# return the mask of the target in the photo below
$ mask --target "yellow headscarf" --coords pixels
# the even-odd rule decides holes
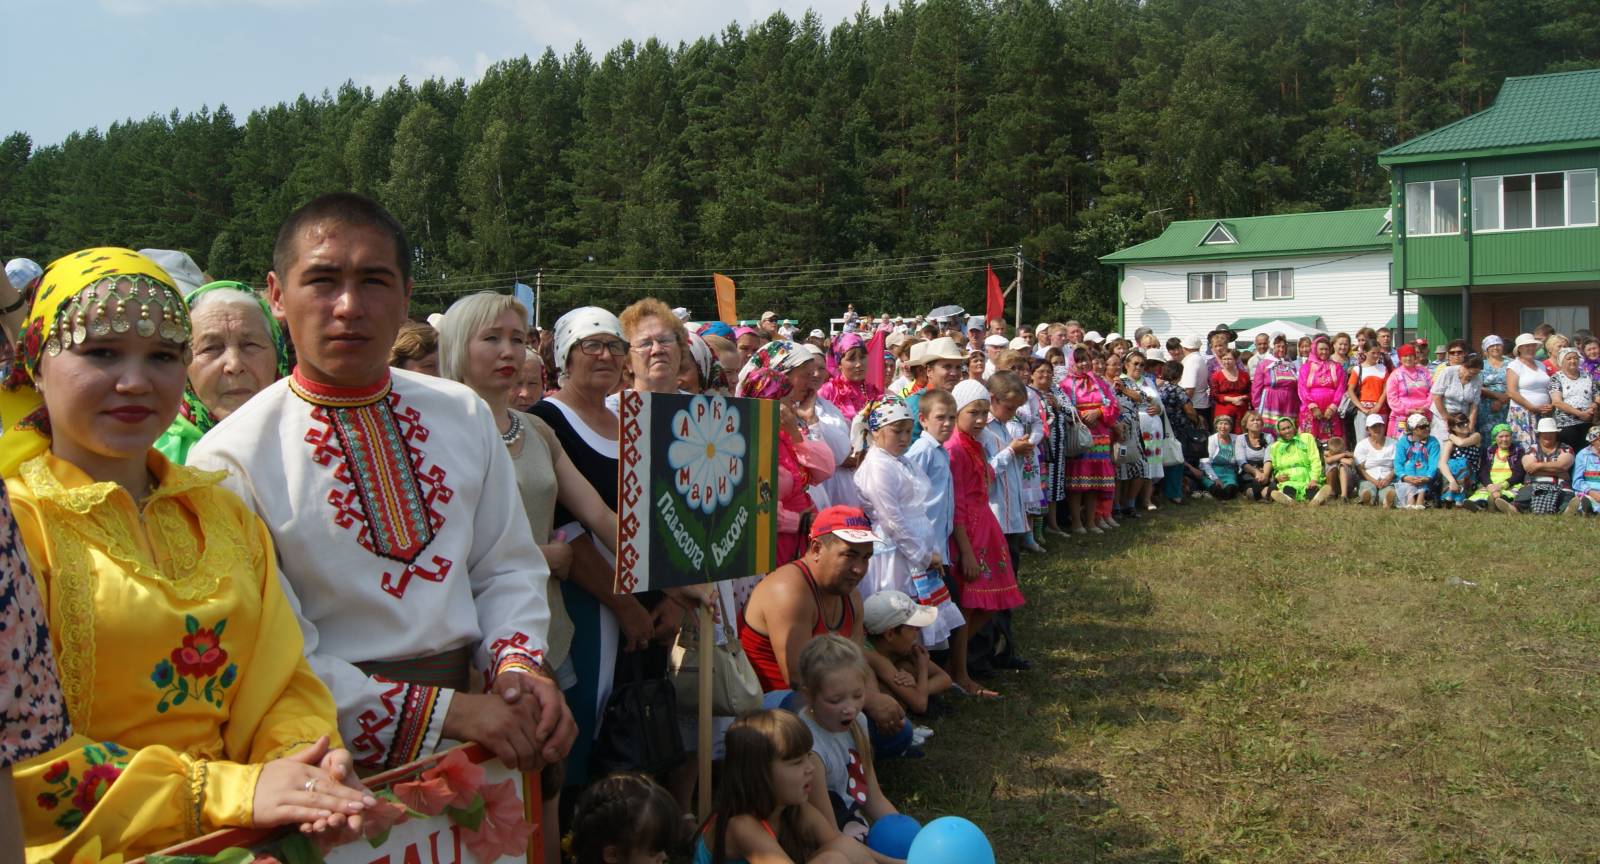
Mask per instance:
[[[50,444],[49,425],[43,402],[32,382],[42,356],[53,355],[92,335],[102,335],[108,327],[122,333],[134,327],[143,335],[160,335],[186,344],[189,328],[187,308],[169,275],[151,260],[129,249],[99,246],[58,258],[45,269],[15,349],[14,368],[0,395],[0,476],[12,476],[22,463],[47,450]],[[102,304],[72,302],[86,289],[103,280],[122,275],[136,282],[153,282],[166,291],[155,305],[162,317],[153,321],[148,317],[152,306],[137,299],[127,305],[125,297]],[[125,313],[130,305],[138,305],[140,320],[131,320]]]

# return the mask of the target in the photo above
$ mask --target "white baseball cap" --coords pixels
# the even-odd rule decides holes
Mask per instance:
[[[1010,341],[1008,344],[1009,349],[1022,350],[1026,350],[1030,345],[1029,341],[1024,337],[1018,336]]]
[[[1103,338],[1098,331],[1090,331],[1083,336],[1084,342],[1102,342]]]
[[[867,633],[877,635],[899,626],[907,625],[919,628],[929,626],[937,620],[938,614],[935,607],[918,604],[903,592],[891,589],[875,592],[863,602],[863,626]]]
[[[1119,333],[1114,331],[1105,336],[1105,341],[1109,342],[1118,341],[1124,337]]]
[[[1408,429],[1413,429],[1419,426],[1429,426],[1430,422],[1427,416],[1419,412],[1410,414],[1407,419],[1406,424]]]
[[[1385,425],[1386,421],[1385,418],[1381,415],[1374,413],[1367,416],[1366,424],[1368,427]]]
[[[992,347],[1003,348],[1008,346],[1010,342],[1006,337],[999,335],[990,335],[984,341],[985,347]]]
[[[1183,338],[1180,344],[1186,350],[1198,350],[1201,343],[1201,337],[1197,334],[1191,334]]]
[[[812,329],[808,335],[808,338],[824,338],[824,334],[825,335],[821,329]]]

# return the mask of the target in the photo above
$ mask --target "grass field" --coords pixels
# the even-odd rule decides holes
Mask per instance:
[[[937,721],[926,759],[883,766],[883,787],[904,811],[923,819],[953,812],[983,825],[1003,862],[1575,862],[1600,860],[1600,526],[1591,520],[1445,512],[1401,513],[1337,505],[1318,510],[1201,501],[1163,511],[1104,536],[1053,540],[1047,555],[1024,558],[1023,583],[1030,602],[1016,617],[1019,644],[1036,667],[990,679],[1006,698],[995,704],[961,700],[956,715]]]

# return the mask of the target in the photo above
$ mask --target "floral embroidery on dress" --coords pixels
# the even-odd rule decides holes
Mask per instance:
[[[227,623],[226,619],[219,620],[214,627],[204,629],[193,615],[185,616],[186,633],[179,647],[173,649],[169,657],[158,662],[149,678],[162,694],[156,710],[161,713],[192,700],[202,700],[216,707],[222,707],[224,691],[233,684],[237,676],[237,664],[228,663],[228,654],[221,644],[221,637]]]
[[[81,776],[73,776],[71,762],[67,759],[58,760],[48,768],[41,779],[52,789],[38,795],[35,802],[40,809],[47,811],[60,811],[54,820],[56,826],[67,832],[76,830],[126,768],[130,758],[130,753],[112,742],[85,746],[81,751],[86,767]]]

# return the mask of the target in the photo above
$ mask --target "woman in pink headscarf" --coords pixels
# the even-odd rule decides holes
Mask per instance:
[[[778,340],[766,344],[755,350],[739,374],[736,393],[739,397],[773,399],[779,403],[780,415],[777,498],[777,565],[783,565],[798,558],[803,549],[801,538],[808,533],[809,523],[817,508],[808,493],[809,488],[827,479],[836,470],[833,454],[826,443],[809,437],[809,430],[795,412],[794,380],[809,373],[809,365],[818,362],[810,352],[790,342]]]
[[[861,408],[868,402],[882,398],[882,391],[866,380],[866,345],[856,333],[845,333],[835,341],[833,351],[836,362],[836,373],[819,389],[818,395],[835,405],[848,421],[852,421]]]
[[[1340,362],[1331,358],[1332,342],[1326,334],[1319,334],[1314,339],[1311,348],[1311,356],[1302,363],[1298,372],[1298,394],[1300,405],[1298,424],[1300,432],[1310,432],[1317,441],[1324,442],[1343,430],[1338,408],[1345,388],[1345,370]]]

